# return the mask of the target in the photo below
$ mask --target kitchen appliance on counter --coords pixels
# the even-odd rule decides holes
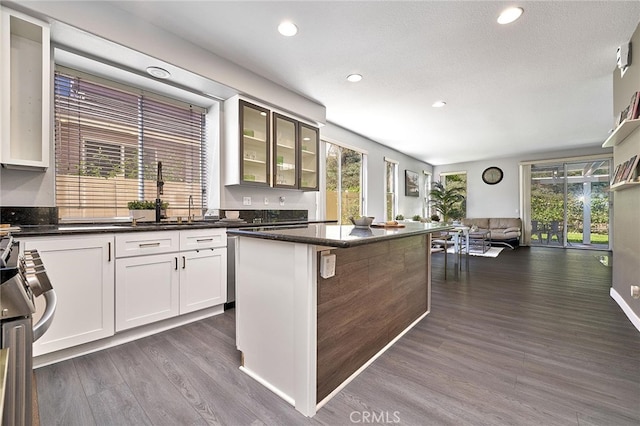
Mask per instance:
[[[53,319],[56,305],[56,296],[37,250],[26,251],[22,256],[19,252],[19,243],[10,235],[0,239],[0,348],[8,350],[8,366],[5,386],[0,395],[4,395],[4,405],[2,415],[2,425],[30,426],[32,422],[32,343],[43,335],[49,327]],[[37,323],[33,326],[33,316],[36,312],[34,299],[40,296],[44,297],[46,304],[45,310]]]

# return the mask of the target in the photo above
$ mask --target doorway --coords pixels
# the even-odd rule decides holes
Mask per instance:
[[[608,250],[610,246],[610,202],[609,197],[610,159],[599,159],[569,162],[531,164],[530,218],[531,224],[530,245],[539,246]]]

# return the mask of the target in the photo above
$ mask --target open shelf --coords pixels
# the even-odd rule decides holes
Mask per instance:
[[[623,182],[620,182],[610,186],[610,191],[618,191],[630,188],[632,187],[636,187],[640,185],[640,181],[627,181]]]
[[[603,148],[612,147],[617,145],[624,140],[640,126],[640,119],[633,120],[624,120],[611,134],[602,145]]]

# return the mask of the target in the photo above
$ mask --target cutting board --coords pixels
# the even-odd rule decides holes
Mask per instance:
[[[373,223],[372,222],[371,227],[386,228],[401,228],[405,227],[405,225],[400,223],[396,224],[377,223]]]

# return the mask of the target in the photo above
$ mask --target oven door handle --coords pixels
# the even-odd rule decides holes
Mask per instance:
[[[38,322],[34,325],[33,330],[33,341],[38,340],[49,328],[53,320],[56,308],[57,302],[57,298],[54,290],[52,289],[41,294],[45,297],[46,303],[46,308],[42,316]]]

